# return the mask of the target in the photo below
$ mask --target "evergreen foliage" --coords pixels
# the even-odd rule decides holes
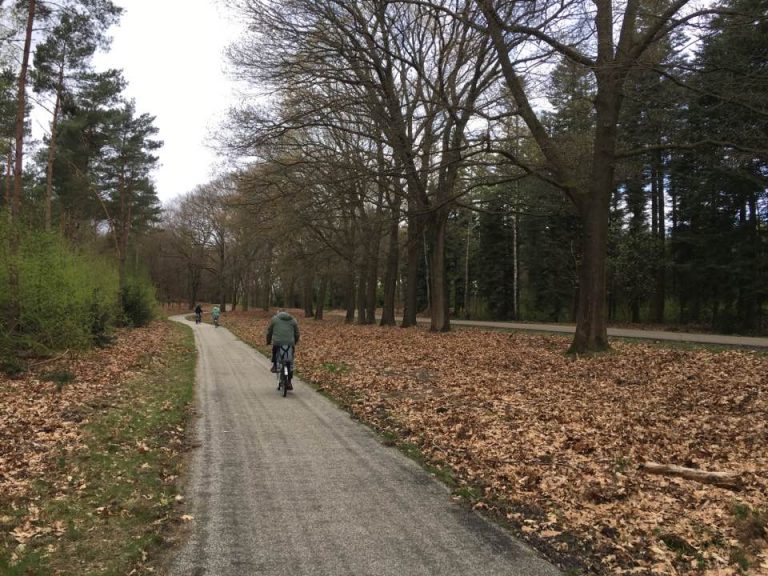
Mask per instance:
[[[125,279],[126,257],[138,235],[147,231],[157,218],[159,202],[149,174],[158,159],[151,153],[162,144],[153,138],[157,132],[152,115],[137,113],[132,102],[127,102],[122,93],[126,84],[119,70],[95,71],[90,61],[97,50],[109,48],[109,30],[123,11],[110,0],[63,0],[59,2],[16,3],[12,8],[0,4],[0,16],[7,27],[7,40],[14,36],[25,45],[24,65],[30,52],[34,55],[32,68],[16,70],[17,60],[0,51],[0,162],[4,163],[0,187],[0,205],[3,209],[0,230],[0,354],[9,369],[23,369],[23,358],[68,349],[108,344],[112,328],[119,323],[141,326],[154,316],[154,290],[143,280]],[[41,146],[24,138],[29,122],[20,116],[29,109],[25,88],[28,84],[39,95],[36,99],[50,115],[49,130]],[[104,255],[114,250],[113,258]]]
[[[127,278],[120,292],[120,299],[122,307],[122,321],[125,325],[136,327],[145,325],[153,319],[156,315],[156,306],[155,291],[154,287],[149,279],[134,275]]]

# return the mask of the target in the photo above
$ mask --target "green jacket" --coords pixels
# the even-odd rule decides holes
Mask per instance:
[[[299,343],[299,329],[297,321],[287,312],[278,312],[271,320],[267,330],[267,344],[280,345],[293,345]]]

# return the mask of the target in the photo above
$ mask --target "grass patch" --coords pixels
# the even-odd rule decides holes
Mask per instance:
[[[68,371],[53,371],[42,374],[42,378],[55,384],[57,392],[61,392],[64,385],[73,382],[75,378],[74,374]]]
[[[744,572],[748,571],[753,561],[768,539],[768,511],[752,508],[745,504],[737,503],[731,509],[736,538],[741,546],[732,547],[730,560],[737,565]]]
[[[174,509],[178,491],[177,480],[181,473],[185,429],[193,394],[195,367],[194,340],[190,328],[174,324],[174,339],[160,357],[146,358],[144,371],[123,385],[113,404],[96,408],[88,414],[81,442],[75,449],[54,455],[51,475],[34,486],[25,510],[0,505],[0,520],[11,520],[14,525],[24,518],[23,530],[30,535],[24,544],[18,545],[7,531],[0,535],[0,574],[32,574],[43,576],[62,574],[138,575],[152,572],[150,562],[160,549],[163,532],[174,524],[180,513]]]
[[[326,362],[322,364],[322,368],[332,374],[345,374],[349,372],[351,368],[347,364],[343,362],[337,363],[330,362]]]

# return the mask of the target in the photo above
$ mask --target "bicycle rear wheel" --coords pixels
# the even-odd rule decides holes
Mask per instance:
[[[288,386],[288,380],[286,372],[286,368],[281,369],[280,378],[280,385],[282,388],[282,393],[283,397],[287,396]]]

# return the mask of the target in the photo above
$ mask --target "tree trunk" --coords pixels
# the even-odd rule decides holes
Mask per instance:
[[[666,241],[665,218],[665,194],[664,169],[661,151],[658,151],[655,158],[655,175],[657,203],[657,228],[655,237],[657,244],[657,267],[655,273],[655,284],[653,314],[655,322],[660,324],[664,322],[666,291]]]
[[[384,298],[382,314],[380,325],[387,325],[392,326],[396,325],[395,310],[395,306],[397,287],[399,256],[399,200],[392,210],[393,210],[389,226],[389,243],[383,287]]]
[[[450,330],[448,289],[445,265],[446,239],[446,232],[448,217],[448,209],[444,207],[434,212],[432,220],[432,251],[430,260],[431,280],[430,300],[431,326],[432,331],[446,332]]]
[[[271,305],[272,283],[272,260],[273,248],[271,243],[267,243],[267,250],[266,267],[263,279],[264,287],[264,291],[262,295],[261,306],[263,311],[268,311]]]
[[[348,269],[345,281],[346,286],[345,287],[346,313],[345,322],[350,323],[354,322],[355,316],[355,274],[354,263],[350,262],[348,266]]]
[[[322,320],[323,316],[328,284],[329,280],[327,276],[323,275],[320,281],[320,285],[317,303],[315,312],[315,316],[314,316],[316,320]]]
[[[9,266],[8,281],[9,297],[6,315],[7,332],[14,335],[18,327],[21,310],[21,305],[19,300],[20,286],[19,256],[21,241],[17,220],[20,219],[22,182],[23,157],[24,124],[26,108],[26,82],[36,4],[35,0],[30,0],[28,14],[24,47],[18,84],[18,92],[17,111],[15,129],[15,156],[13,190],[9,207],[9,219],[14,226],[9,231]]]
[[[595,105],[596,112],[595,135],[589,187],[586,194],[579,197],[577,203],[584,230],[582,264],[579,276],[579,288],[575,335],[568,352],[578,354],[603,351],[609,348],[607,334],[606,268],[608,233],[610,218],[610,202],[614,186],[615,156],[621,95],[622,78],[617,72],[609,69],[597,72],[598,90]],[[605,27],[607,22],[602,22],[601,26]]]
[[[377,223],[372,227],[371,236],[369,240],[366,276],[366,294],[365,298],[366,310],[366,324],[374,324],[376,321],[376,310],[378,290],[378,281],[379,253],[381,234],[381,224]]]
[[[243,276],[242,283],[242,292],[241,309],[244,311],[248,311],[250,306],[251,290],[251,266],[250,262]]]
[[[189,302],[189,308],[193,309],[198,299],[198,295],[200,282],[200,275],[199,270],[195,264],[191,262],[188,262],[187,267],[188,274]]]
[[[470,245],[472,226],[472,216],[470,212],[468,216],[466,238],[465,263],[464,270],[463,318],[470,319],[470,307],[471,303],[470,294],[470,276],[469,278],[470,267],[469,263],[470,257]]]
[[[45,211],[45,218],[44,222],[46,231],[51,231],[52,211],[52,197],[53,175],[53,168],[56,150],[56,133],[61,103],[61,93],[63,89],[64,64],[62,59],[59,71],[58,82],[55,102],[51,124],[51,130],[48,154],[46,176]]]
[[[13,170],[13,159],[14,153],[12,140],[9,144],[9,148],[6,161],[5,188],[6,205],[10,209],[13,199],[13,188],[12,184]]]
[[[23,154],[26,101],[26,92],[27,76],[36,6],[36,0],[29,0],[28,13],[24,45],[18,83],[17,111],[15,125],[15,153],[14,176],[14,189],[10,212],[12,219],[18,218],[20,213],[23,169]]]
[[[130,228],[129,222],[130,216],[130,208],[128,208],[128,215],[122,214],[118,240],[119,277],[119,285],[121,290],[125,289],[127,282],[127,247],[129,238]]]
[[[417,288],[419,276],[419,269],[420,259],[422,255],[422,228],[421,217],[415,214],[409,214],[407,228],[407,266],[403,318],[401,324],[402,327],[416,326],[417,304]]]
[[[312,274],[307,274],[304,279],[303,284],[303,294],[302,301],[303,299],[304,316],[307,318],[314,317],[313,301],[314,299],[314,279]]]
[[[519,295],[520,291],[519,286],[519,266],[518,243],[518,216],[517,211],[512,215],[513,235],[513,309],[512,320],[519,320],[520,316],[519,307]]]
[[[356,275],[357,279],[356,294],[356,298],[358,322],[360,325],[368,324],[366,302],[365,303],[366,294],[366,266],[365,262],[360,262],[358,265],[358,269]]]

